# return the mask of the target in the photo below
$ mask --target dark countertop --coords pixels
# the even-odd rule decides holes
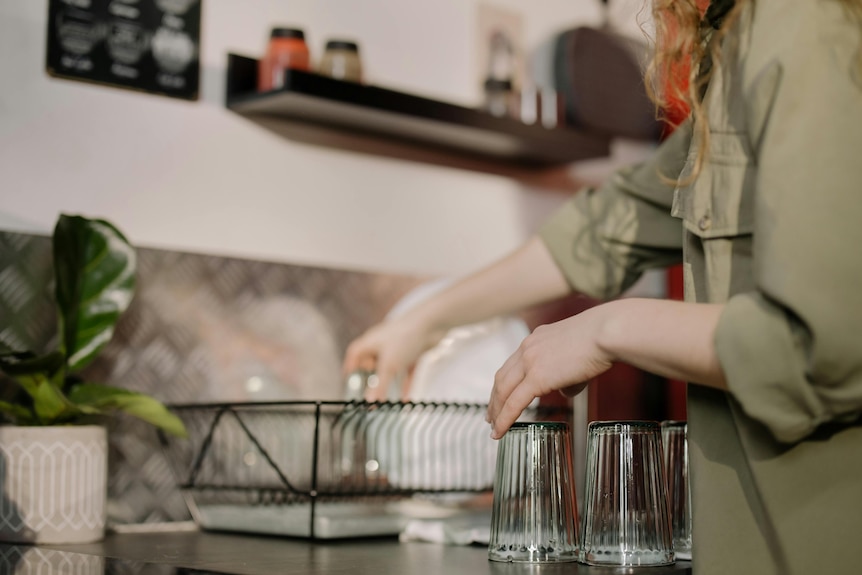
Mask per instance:
[[[201,575],[205,573],[226,573],[238,575],[346,574],[441,573],[448,575],[466,575],[538,573],[540,568],[542,575],[558,573],[600,575],[618,575],[638,573],[661,575],[691,573],[690,563],[682,560],[669,567],[627,568],[600,568],[571,563],[533,565],[490,562],[487,557],[487,548],[483,546],[458,546],[429,543],[400,543],[394,538],[367,539],[315,542],[287,538],[190,531],[172,532],[110,534],[100,543],[57,546],[0,545],[0,559],[11,560],[28,561],[28,553],[36,561],[58,564],[54,571],[42,569],[37,572],[48,575],[69,573],[68,566],[98,560],[93,558],[105,557],[103,571],[85,571],[114,575],[152,572],[148,568],[155,564],[175,568],[174,572],[159,568],[158,574]]]

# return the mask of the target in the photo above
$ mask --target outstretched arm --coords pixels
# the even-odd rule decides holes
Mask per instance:
[[[373,401],[383,399],[393,377],[412,366],[423,351],[433,346],[450,328],[509,313],[568,294],[571,289],[540,238],[533,238],[513,253],[484,269],[472,274],[411,309],[403,315],[373,327],[349,345],[343,365],[345,375],[356,369],[376,370],[379,380],[378,386],[367,393],[366,398]]]
[[[621,361],[662,376],[678,379],[726,390],[724,374],[717,359],[713,337],[723,305],[699,304],[647,299],[624,299],[601,305],[564,320],[537,328],[522,344],[497,373],[488,411],[493,437],[500,438],[533,399],[556,390],[572,395],[580,391],[593,378],[610,368],[614,362]]]

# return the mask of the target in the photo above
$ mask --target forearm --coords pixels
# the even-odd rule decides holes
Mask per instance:
[[[664,300],[639,299],[623,299],[604,305],[606,315],[597,338],[597,344],[612,360],[626,363],[661,376],[722,389],[727,389],[724,373],[719,363],[713,338],[724,305],[687,303]]]
[[[659,375],[726,390],[725,378],[717,359],[713,338],[723,306],[647,299],[623,299],[600,305],[561,321],[537,327],[497,372],[489,403],[488,419],[492,424],[492,437],[500,438],[534,398],[559,390],[570,395],[581,390],[586,383],[608,370],[616,362],[624,362]]]
[[[539,238],[534,237],[513,253],[454,284],[412,311],[415,320],[427,327],[428,331],[446,330],[452,327],[476,322],[499,315],[516,312],[528,307],[567,295],[571,290],[565,278],[556,265],[544,244]]]

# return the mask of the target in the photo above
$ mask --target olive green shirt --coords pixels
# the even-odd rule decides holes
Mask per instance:
[[[710,134],[704,166],[692,184],[675,186],[659,175],[686,180],[697,154],[689,125],[683,125],[660,146],[651,160],[616,174],[603,187],[581,191],[546,223],[539,233],[574,289],[594,297],[611,298],[625,290],[647,269],[682,262],[687,301],[726,303],[713,341],[730,393],[689,385],[688,406],[693,504],[693,566],[697,575],[862,573],[862,294],[862,77],[859,73],[861,29],[838,0],[758,0],[747,5],[722,42],[720,62],[705,94]]]

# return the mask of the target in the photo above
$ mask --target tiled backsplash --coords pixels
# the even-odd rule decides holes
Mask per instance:
[[[305,399],[341,399],[345,396],[339,367],[347,343],[381,318],[401,297],[424,280],[417,277],[365,273],[139,248],[138,286],[133,304],[120,320],[113,339],[84,374],[87,379],[148,393],[167,403]],[[158,522],[188,519],[188,512],[159,448],[156,432],[149,426],[127,417],[117,417],[110,425],[109,521],[116,523]],[[0,333],[5,341],[23,349],[44,350],[54,342],[56,328],[50,238],[0,231]]]

